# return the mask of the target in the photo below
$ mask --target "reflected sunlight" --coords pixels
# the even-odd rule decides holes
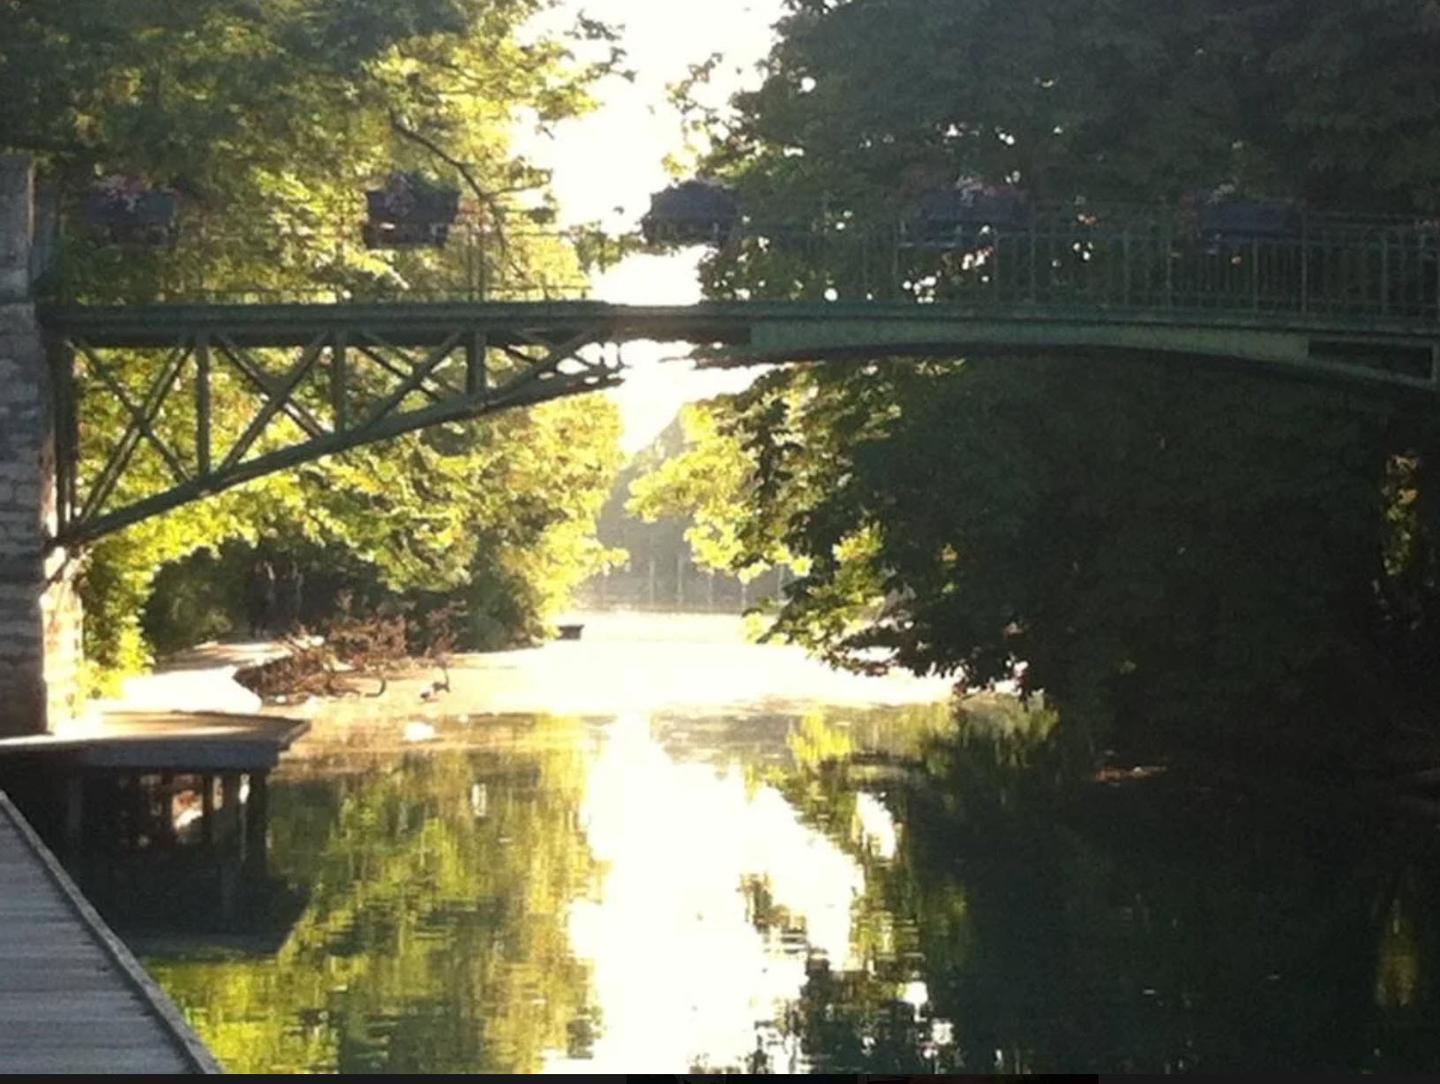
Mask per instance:
[[[853,834],[869,851],[885,861],[893,860],[898,850],[899,828],[891,814],[877,798],[868,792],[861,791],[856,794],[856,821]]]
[[[606,866],[598,900],[581,901],[573,907],[570,926],[574,952],[589,962],[601,1029],[589,1059],[555,1057],[546,1065],[549,1072],[661,1072],[684,1067],[741,1068],[762,1038],[761,1027],[799,997],[807,978],[806,961],[813,954],[828,957],[838,967],[851,967],[851,906],[864,890],[864,875],[856,863],[822,835],[801,823],[794,809],[769,785],[750,792],[738,766],[719,773],[707,765],[676,763],[655,743],[647,716],[635,714],[616,720],[592,769],[580,818],[593,855]],[[759,879],[800,937],[761,929],[747,902],[744,884]]]

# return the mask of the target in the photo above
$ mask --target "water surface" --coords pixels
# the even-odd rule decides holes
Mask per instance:
[[[1166,779],[1103,787],[1059,805],[1045,796],[1026,730],[1045,725],[986,704],[958,734],[943,684],[830,675],[791,650],[744,645],[730,619],[590,618],[584,641],[471,661],[438,706],[420,704],[416,681],[317,718],[315,733],[272,781],[268,885],[223,922],[206,897],[196,897],[186,931],[131,920],[128,933],[220,1058],[234,1071],[894,1072],[1019,1070],[1440,1069],[1438,876],[1429,833],[1289,796],[1276,802]]]

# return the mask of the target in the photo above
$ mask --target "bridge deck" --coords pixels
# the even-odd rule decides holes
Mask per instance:
[[[599,323],[610,341],[646,340],[735,346],[752,344],[756,330],[776,326],[807,329],[836,325],[962,325],[987,321],[1019,326],[1081,325],[1284,332],[1341,337],[1432,340],[1440,335],[1440,317],[1434,314],[1385,316],[1377,313],[1185,307],[1159,308],[1126,304],[1048,305],[1029,302],[951,302],[927,305],[912,302],[712,301],[689,305],[634,305],[582,300],[518,302],[399,301],[388,302],[243,304],[156,303],[128,305],[49,305],[41,309],[41,319],[54,332],[76,336],[95,346],[167,347],[176,343],[177,334],[222,331],[239,344],[266,346],[305,346],[319,333],[337,327],[379,330],[408,343],[436,343],[461,324],[485,333],[491,343],[524,342],[541,328],[559,335]],[[855,345],[871,345],[862,337]]]
[[[0,1073],[175,1073],[218,1072],[218,1067],[171,1003],[87,903],[11,802],[0,792]]]

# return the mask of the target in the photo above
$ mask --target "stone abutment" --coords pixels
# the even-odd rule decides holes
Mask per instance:
[[[31,287],[35,213],[33,165],[27,157],[0,155],[0,737],[45,733],[79,715],[83,706],[80,682],[82,612],[75,588],[74,556],[49,545],[57,524],[56,441],[46,346],[37,318]]]

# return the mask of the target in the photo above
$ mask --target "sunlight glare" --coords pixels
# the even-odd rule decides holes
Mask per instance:
[[[589,1059],[556,1058],[546,1067],[550,1072],[657,1072],[677,1066],[744,1067],[740,1059],[755,1049],[759,1026],[799,996],[807,980],[806,961],[813,953],[827,957],[838,967],[851,967],[851,903],[864,891],[864,875],[856,863],[820,832],[801,823],[794,808],[771,786],[750,791],[738,766],[720,772],[708,765],[673,761],[652,737],[650,717],[636,713],[616,720],[589,777],[581,823],[593,855],[607,867],[596,899],[580,901],[571,908],[570,933],[575,952],[592,966],[593,993],[603,1026]],[[784,930],[762,929],[749,911],[744,885],[762,882],[784,916]]]
[[[671,182],[664,165],[667,156],[685,157],[682,117],[668,99],[667,88],[687,76],[689,67],[716,53],[724,55],[705,94],[707,103],[724,104],[735,91],[758,84],[757,65],[770,49],[773,26],[783,14],[783,0],[565,0],[532,21],[532,33],[567,26],[578,14],[623,26],[622,40],[635,80],[611,76],[593,89],[598,105],[591,113],[557,124],[550,135],[522,122],[514,133],[518,151],[550,172],[563,226],[598,221],[610,230],[631,231],[649,206],[649,196]],[[640,343],[623,350],[629,372],[622,386],[608,393],[620,407],[624,429],[622,448],[628,456],[649,445],[686,403],[744,390],[759,370],[696,371],[689,362],[660,362],[685,356],[685,350],[672,345]],[[670,255],[639,254],[595,279],[594,296],[613,303],[686,305],[702,299],[695,269],[703,249],[689,249]]]

